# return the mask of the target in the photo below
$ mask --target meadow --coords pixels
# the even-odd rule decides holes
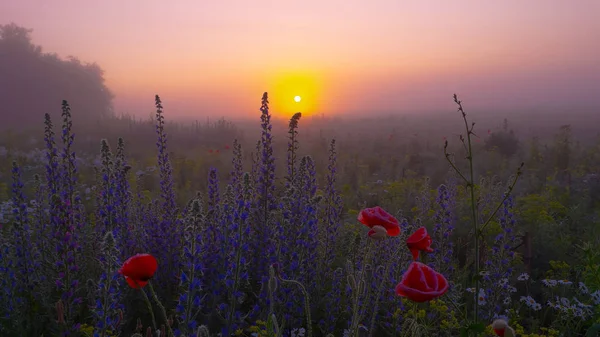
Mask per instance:
[[[569,124],[560,126],[539,137],[523,134],[527,126],[504,123],[496,128],[481,128],[455,95],[444,132],[436,132],[436,120],[417,125],[401,119],[391,128],[385,120],[356,122],[312,119],[305,133],[301,113],[284,122],[272,119],[266,92],[260,103],[260,134],[256,142],[252,128],[221,120],[204,123],[167,123],[160,98],[155,99],[156,114],[151,122],[124,117],[103,120],[93,125],[78,125],[68,103],[63,100],[61,121],[45,117],[43,129],[2,133],[0,143],[0,335],[5,336],[395,336],[491,336],[503,334],[493,321],[506,321],[518,336],[598,336],[600,325],[600,139],[574,132]]]

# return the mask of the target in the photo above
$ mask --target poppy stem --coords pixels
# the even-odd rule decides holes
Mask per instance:
[[[154,313],[152,307],[152,306],[147,295],[143,289],[144,288],[140,288],[141,293],[142,293],[148,309],[151,316],[153,328],[155,332],[157,329],[157,327]]]
[[[304,297],[304,302],[307,327],[306,328],[307,333],[307,337],[312,337],[312,320],[310,306],[310,297],[308,292],[302,283],[298,281],[290,279],[285,279],[278,275],[278,279],[283,283],[291,283],[297,285],[300,289]],[[271,317],[276,318],[274,314]]]
[[[469,320],[468,319],[468,317],[466,311],[464,313],[462,310],[451,297],[448,296],[448,298],[450,302],[454,307],[460,314],[465,316],[465,321]]]
[[[367,265],[369,264],[371,252],[371,243],[372,239],[368,238],[365,250],[365,254],[364,258],[362,262],[361,270],[358,278],[355,283],[356,283],[356,289],[352,289],[353,293],[353,312],[351,324],[351,336],[358,337],[358,330],[360,321],[359,312],[359,304],[360,298],[363,293],[366,289],[365,274]]]
[[[380,282],[379,287],[376,294],[376,299],[371,319],[371,322],[369,330],[369,337],[373,337],[374,333],[377,315],[379,308],[379,303],[385,282]],[[383,278],[387,277],[391,264],[391,260],[386,263]],[[398,245],[394,252],[392,256],[397,256],[402,246]]]
[[[169,323],[165,308],[159,300],[156,294],[150,281],[148,283],[149,288],[154,300],[157,304],[161,310],[162,315],[166,325],[169,337],[174,337],[173,332],[171,327]]]
[[[412,304],[413,308],[412,308],[414,316],[414,323],[418,325],[419,318],[418,313],[418,303],[413,301]]]

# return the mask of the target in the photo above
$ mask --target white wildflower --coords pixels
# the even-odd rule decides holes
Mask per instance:
[[[595,305],[600,305],[600,290],[596,290],[596,291],[590,294],[590,295],[593,300]]]
[[[588,288],[587,287],[583,282],[579,282],[579,290],[584,294],[588,294],[589,292]]]
[[[487,303],[486,300],[486,296],[487,298],[484,288],[480,289],[478,297],[478,304],[481,305],[485,305]]]
[[[306,330],[303,328],[293,328],[291,332],[291,337],[304,337],[305,335]]]
[[[527,306],[536,311],[540,310],[541,308],[541,304],[537,303],[531,296],[522,296],[520,299],[520,301],[525,303]]]

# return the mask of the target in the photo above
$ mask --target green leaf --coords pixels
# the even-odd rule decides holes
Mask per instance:
[[[483,276],[479,274],[478,275],[474,275],[472,278],[472,282],[479,281],[481,281],[483,278]]]
[[[460,337],[469,337],[469,332],[473,331],[479,334],[484,332],[485,330],[485,325],[481,323],[473,323],[466,327],[462,327],[460,330]]]
[[[485,331],[485,325],[482,323],[474,323],[470,325],[468,329],[475,332],[482,333]]]
[[[596,323],[590,327],[587,331],[585,336],[588,337],[598,337],[596,336],[600,335],[600,323]]]

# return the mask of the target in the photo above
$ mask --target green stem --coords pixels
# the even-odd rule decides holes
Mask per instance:
[[[157,327],[154,313],[152,307],[152,306],[147,295],[143,289],[141,287],[140,289],[141,293],[142,293],[146,304],[150,314],[151,315],[152,323],[154,331],[158,330],[157,329]]]
[[[377,314],[379,307],[380,296],[384,286],[385,282],[381,281],[379,285],[378,289],[376,293],[376,298],[373,313],[372,313],[370,326],[369,333],[369,337],[373,337],[374,332]],[[384,277],[386,276],[389,270],[389,267],[391,263],[388,263],[384,271]]]
[[[513,190],[522,172],[521,170],[524,165],[524,163],[523,162],[519,168],[518,167],[517,173],[514,178],[513,181],[507,190],[502,200],[498,205],[494,211],[489,217],[487,221],[480,227],[480,232],[482,232],[485,228],[491,221],[500,209],[504,203],[508,198]]]
[[[351,324],[351,336],[358,337],[358,328],[360,319],[359,314],[359,301],[362,294],[362,290],[361,286],[366,287],[366,283],[364,282],[364,278],[366,271],[366,267],[370,259],[371,251],[371,243],[372,239],[368,238],[365,255],[363,261],[362,267],[358,277],[356,281],[356,289],[353,289],[354,298],[353,299],[353,312]]]
[[[444,147],[444,151],[445,157],[451,166],[455,171],[461,178],[464,182],[468,184],[469,182],[469,181],[456,166],[452,160],[450,159],[450,155],[447,151],[447,144],[448,146],[447,140]]]
[[[380,295],[383,289],[385,282],[380,282],[378,290],[376,294],[377,294],[376,300],[374,308],[374,311],[371,318],[371,321],[369,333],[369,337],[373,337],[374,332],[375,328],[376,318],[380,297]],[[385,270],[383,274],[385,279],[389,271],[390,265],[391,267],[391,262],[387,262]],[[397,255],[401,248],[405,247],[399,244],[393,255],[391,256],[393,257],[397,256]]]
[[[305,311],[307,323],[307,337],[312,337],[312,322],[310,306],[310,300],[308,291],[306,289],[302,283],[295,280],[283,279],[282,277],[278,277],[282,283],[291,283],[296,285],[300,288],[302,293],[303,293],[304,299]],[[274,313],[272,317],[275,317]]]
[[[480,287],[479,279],[480,263],[480,254],[479,250],[480,240],[480,234],[478,226],[478,221],[475,196],[474,172],[473,167],[473,155],[471,139],[472,132],[472,128],[469,127],[465,113],[461,102],[455,93],[454,100],[458,106],[458,110],[462,115],[464,122],[467,135],[467,158],[469,162],[469,178],[467,184],[470,192],[471,206],[474,235],[475,253],[474,251],[475,259],[474,263],[475,271],[475,292],[474,296],[475,300],[474,321],[477,324],[479,316],[479,307],[477,304],[477,299]]]
[[[228,333],[232,323],[235,312],[237,302],[234,296],[237,291],[239,280],[239,276],[241,268],[240,266],[242,254],[243,238],[243,233],[244,225],[243,227],[244,222],[241,222],[238,227],[238,235],[240,242],[239,242],[236,254],[236,265],[235,276],[234,280],[233,289],[230,301],[231,303],[228,317],[227,328]]]
[[[149,288],[154,300],[157,304],[161,310],[162,315],[166,325],[169,337],[173,337],[174,335],[170,325],[168,324],[168,320],[165,309],[161,302],[159,300],[150,282],[148,282],[148,284]]]
[[[466,309],[464,313],[461,308],[456,304],[452,298],[448,297],[446,298],[448,298],[450,302],[459,313],[465,317],[465,321],[468,320],[468,316],[466,311]]]
[[[412,302],[414,318],[414,322],[417,326],[419,321],[418,316],[418,303],[416,302]]]

